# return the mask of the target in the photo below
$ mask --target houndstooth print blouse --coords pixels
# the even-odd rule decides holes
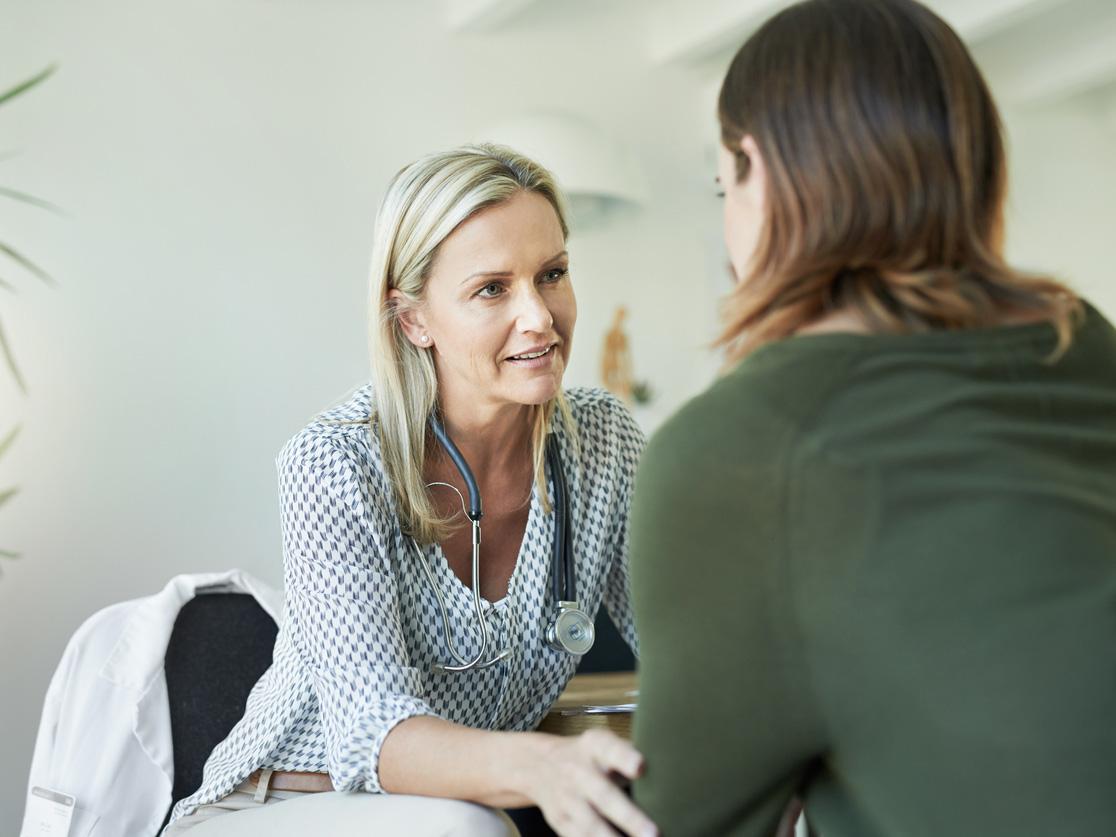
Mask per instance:
[[[460,724],[495,730],[533,730],[573,675],[578,659],[548,646],[544,634],[555,609],[549,586],[554,516],[543,511],[537,489],[533,490],[523,543],[504,599],[483,603],[494,649],[512,648],[510,659],[489,668],[456,674],[434,673],[434,664],[451,660],[436,597],[418,559],[414,542],[401,532],[377,441],[362,424],[344,424],[370,416],[372,389],[366,385],[345,403],[320,415],[285,445],[278,458],[286,598],[285,618],[276,640],[272,665],[251,691],[243,717],[208,759],[200,789],[176,805],[171,822],[228,794],[255,769],[329,772],[336,790],[379,792],[378,759],[384,738],[397,723],[412,716],[435,715]],[[566,392],[577,427],[580,458],[576,457],[561,422],[554,423],[569,488],[579,601],[591,618],[603,603],[630,646],[638,653],[629,596],[626,525],[635,470],[645,439],[628,411],[611,395],[599,389],[573,389]],[[426,549],[427,560],[444,597],[455,642],[463,655],[479,650],[471,592],[451,571],[438,545]]]

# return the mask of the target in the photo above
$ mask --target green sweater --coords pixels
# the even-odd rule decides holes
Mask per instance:
[[[1055,365],[1043,363],[1055,343],[1047,324],[904,336],[822,335],[797,337],[763,347],[675,415],[649,443],[637,478],[632,520],[633,591],[641,652],[635,739],[648,764],[635,797],[666,835],[771,835],[792,794],[804,797],[810,826],[823,837],[1041,835],[1045,837],[1116,834],[1116,330],[1091,308],[1069,352]]]

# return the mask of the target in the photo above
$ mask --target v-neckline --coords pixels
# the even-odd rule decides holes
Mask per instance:
[[[481,595],[482,606],[490,608],[505,604],[511,596],[522,567],[531,532],[541,512],[537,482],[533,479],[527,520],[517,554],[512,573],[509,577],[504,595],[495,601],[490,601]],[[435,563],[439,572],[446,577],[457,595],[465,595],[471,604],[473,594],[471,587],[460,579],[450,566],[443,550],[440,542],[433,543],[436,559]],[[481,547],[480,562],[484,562],[484,546],[482,540]]]

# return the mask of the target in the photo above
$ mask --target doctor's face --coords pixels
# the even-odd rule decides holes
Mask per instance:
[[[551,204],[538,193],[523,191],[503,203],[484,209],[465,221],[441,243],[416,317],[430,340],[423,345],[433,352],[440,390],[445,398],[462,398],[478,404],[540,404],[557,395],[568,360],[576,314],[576,304],[569,276],[569,261],[559,219]]]

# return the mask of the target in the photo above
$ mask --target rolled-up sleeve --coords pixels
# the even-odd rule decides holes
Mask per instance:
[[[386,507],[343,450],[321,442],[310,451],[288,444],[278,459],[288,631],[315,688],[326,741],[328,768],[336,789],[384,793],[378,777],[378,762],[383,741],[396,724],[410,717],[437,714],[422,698],[422,674],[409,665],[399,615],[396,581],[385,549],[391,544],[384,527],[376,524],[378,512]]]

